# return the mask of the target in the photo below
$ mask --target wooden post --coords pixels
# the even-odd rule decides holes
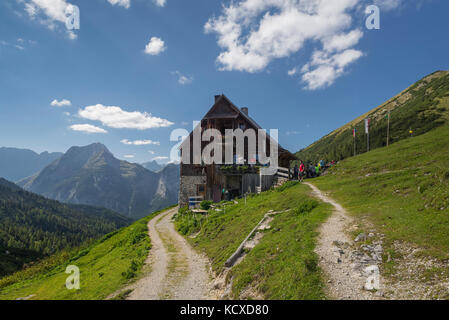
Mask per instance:
[[[389,145],[389,139],[390,123],[390,110],[388,110],[388,115],[387,130],[387,148]]]
[[[356,138],[354,133],[354,156],[356,156]]]

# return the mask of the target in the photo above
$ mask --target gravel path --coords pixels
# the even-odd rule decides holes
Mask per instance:
[[[212,286],[207,269],[208,263],[207,259],[194,251],[184,238],[175,231],[172,221],[173,215],[177,212],[178,208],[173,208],[149,221],[149,233],[152,243],[152,248],[146,263],[152,266],[151,271],[146,277],[139,280],[133,287],[133,291],[127,298],[131,300],[157,300],[162,299],[185,300],[194,300],[211,299]]]
[[[351,250],[354,244],[345,232],[354,224],[353,219],[348,216],[344,208],[339,204],[324,194],[316,187],[310,183],[304,183],[312,189],[313,195],[323,201],[332,205],[335,209],[332,215],[320,228],[320,235],[317,246],[315,250],[320,258],[320,266],[325,272],[327,279],[327,295],[333,299],[358,300],[365,300],[380,299],[374,293],[363,289],[368,277],[362,270],[357,270],[351,256]]]

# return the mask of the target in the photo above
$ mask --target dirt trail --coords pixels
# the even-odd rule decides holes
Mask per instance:
[[[195,252],[182,236],[175,231],[172,221],[173,215],[177,212],[178,208],[174,208],[156,217],[148,223],[149,233],[152,243],[152,248],[146,263],[151,265],[151,272],[146,276],[138,281],[132,288],[133,290],[127,299],[132,300],[158,300],[162,299],[185,300],[193,300],[212,299],[212,286],[209,275],[207,271],[208,263],[207,259]]]
[[[380,299],[374,292],[363,290],[369,276],[365,274],[363,269],[357,268],[358,266],[351,257],[353,242],[348,236],[346,232],[354,223],[353,219],[348,216],[344,208],[339,204],[324,194],[316,187],[309,183],[304,183],[312,189],[313,195],[323,201],[332,205],[335,209],[332,215],[320,228],[320,235],[317,246],[315,250],[320,258],[320,266],[325,272],[327,279],[327,293],[329,297],[334,299],[357,300],[363,300]]]

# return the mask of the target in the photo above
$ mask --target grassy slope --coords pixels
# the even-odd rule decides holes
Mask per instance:
[[[130,225],[115,232],[109,234],[87,247],[78,251],[64,252],[48,258],[37,265],[4,278],[0,279],[0,300],[11,299],[33,295],[32,299],[68,300],[83,299],[103,299],[123,286],[131,279],[139,275],[142,266],[148,254],[151,244],[148,235],[147,223],[153,217],[162,211],[158,211]],[[64,273],[67,265],[77,265],[80,270],[80,290],[68,290],[65,286],[66,279],[69,275]]]
[[[347,159],[332,169],[329,175],[317,179],[313,181],[320,189],[331,192],[332,196],[358,218],[367,218],[380,231],[385,234],[390,245],[390,251],[392,241],[401,240],[413,243],[425,249],[425,253],[440,259],[449,259],[449,243],[449,126],[444,126],[420,136],[401,141],[387,148],[383,148],[352,158]]]
[[[280,211],[288,209],[294,210],[276,215],[271,228],[265,235],[255,249],[251,250],[241,264],[234,267],[231,272],[233,278],[233,295],[237,299],[245,288],[254,288],[268,299],[320,299],[324,297],[322,289],[321,272],[317,265],[317,257],[313,251],[317,234],[316,229],[327,217],[332,210],[329,205],[312,200],[308,195],[310,191],[307,186],[296,184],[278,190],[265,192],[248,198],[246,203],[240,199],[239,204],[226,206],[226,213],[211,210],[207,219],[201,219],[201,232],[194,238],[187,238],[191,244],[207,254],[212,261],[213,270],[220,272],[224,267],[224,263],[238,247],[248,234],[269,210]],[[182,233],[189,234],[196,232],[200,227],[198,222],[197,228],[193,227],[195,219],[186,215],[177,217],[177,227]]]
[[[321,159],[338,160],[353,156],[353,142],[352,129],[357,128],[357,153],[366,151],[366,138],[364,132],[364,119],[368,117],[372,119],[370,133],[371,137],[370,146],[372,150],[386,145],[387,122],[386,117],[388,110],[391,110],[390,137],[390,143],[399,141],[408,137],[410,128],[412,128],[415,136],[425,133],[437,127],[449,122],[449,71],[438,71],[424,78],[386,102],[329,134],[306,148],[296,153],[297,157],[302,160],[315,162]]]

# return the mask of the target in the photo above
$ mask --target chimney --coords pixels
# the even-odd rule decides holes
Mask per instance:
[[[241,110],[245,115],[249,116],[249,112],[247,107],[242,107]]]
[[[214,98],[215,98],[215,102],[219,101],[217,100],[222,96],[220,95],[215,95]]]

